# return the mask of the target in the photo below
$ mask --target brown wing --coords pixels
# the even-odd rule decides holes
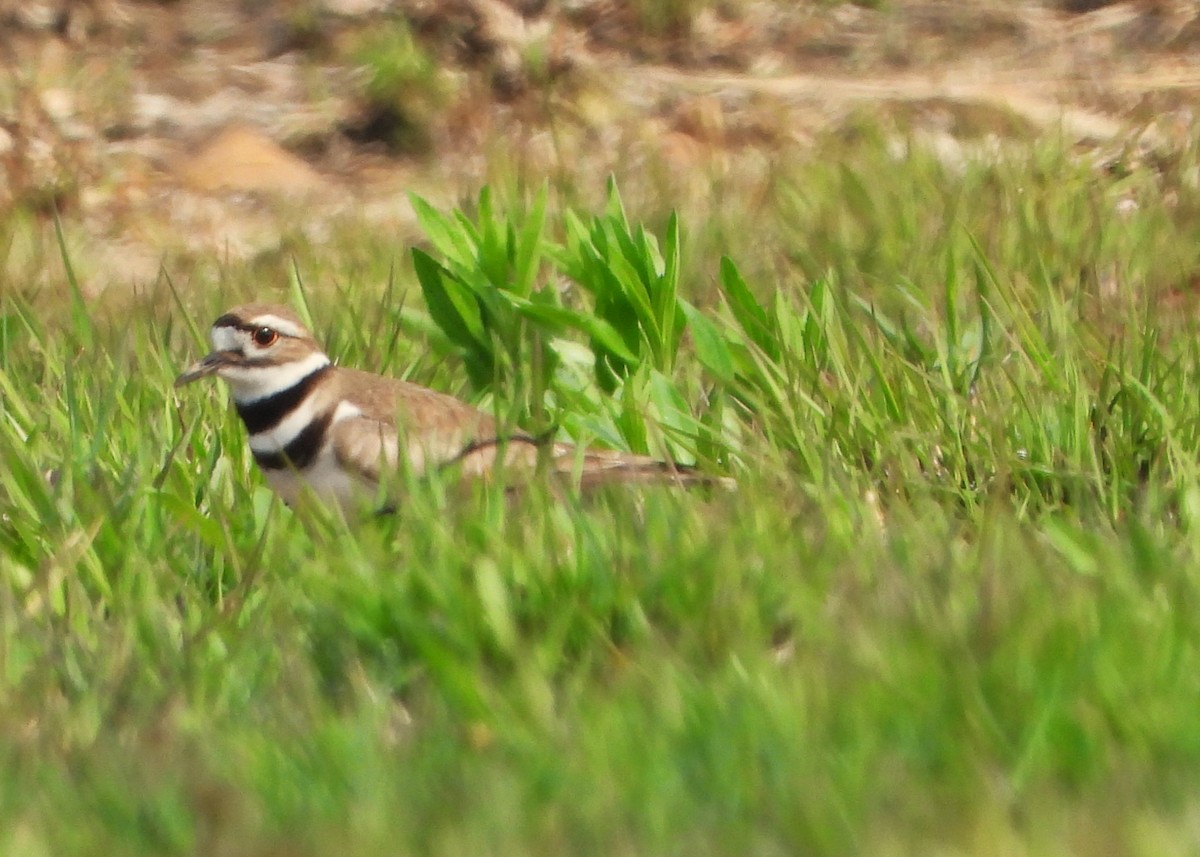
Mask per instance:
[[[355,417],[342,420],[334,424],[330,430],[330,437],[335,457],[340,465],[365,480],[377,483],[384,468],[395,468],[398,462],[399,438],[393,426],[365,417]]]
[[[377,482],[383,468],[396,468],[402,454],[417,475],[432,467],[455,467],[464,477],[490,474],[502,454],[505,468],[513,474],[535,470],[540,458],[548,455],[551,469],[586,488],[612,483],[732,484],[732,480],[706,475],[689,466],[619,451],[583,449],[558,442],[551,446],[521,432],[499,434],[493,417],[455,398],[417,385],[353,370],[339,370],[339,377],[354,384],[354,400],[362,414],[336,423],[331,430],[334,451],[340,463]]]
[[[458,459],[465,449],[480,438],[490,438],[495,435],[495,421],[487,414],[453,397],[410,383],[343,368],[338,375],[339,383],[353,388],[353,401],[361,415],[337,421],[331,431],[334,452],[339,462],[376,482],[383,468],[396,468],[402,454],[415,473]]]

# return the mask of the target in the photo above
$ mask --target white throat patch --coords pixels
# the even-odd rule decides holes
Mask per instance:
[[[277,365],[254,365],[225,367],[219,371],[219,376],[229,384],[234,400],[240,404],[248,404],[291,388],[302,379],[324,366],[331,364],[329,358],[324,353],[314,352],[301,360]]]

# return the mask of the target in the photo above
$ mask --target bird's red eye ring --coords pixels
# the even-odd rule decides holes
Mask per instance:
[[[256,344],[261,347],[266,347],[272,345],[278,338],[278,333],[274,330],[268,327],[260,327],[253,334],[253,338]]]

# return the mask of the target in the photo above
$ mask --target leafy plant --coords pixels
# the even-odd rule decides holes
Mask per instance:
[[[638,403],[649,400],[655,411],[676,429],[694,435],[698,429],[670,376],[690,320],[706,362],[728,379],[731,365],[716,327],[678,295],[680,231],[677,217],[670,218],[661,252],[657,239],[641,227],[630,226],[614,183],[610,185],[608,208],[587,224],[568,210],[565,215],[566,242],[559,244],[546,235],[546,190],[540,191],[524,214],[503,215],[496,209],[490,189],[481,191],[474,220],[459,211],[447,217],[419,198],[412,199],[420,222],[439,258],[419,248],[413,249],[414,267],[431,317],[462,356],[473,384],[482,390],[498,386],[515,405],[514,419],[538,414],[549,391],[558,402],[590,403],[593,413],[604,408],[600,397],[580,389],[572,374],[558,371],[571,336],[585,336],[599,393],[607,398],[636,377],[628,395],[618,400],[614,427],[637,449],[647,449],[646,417]]]

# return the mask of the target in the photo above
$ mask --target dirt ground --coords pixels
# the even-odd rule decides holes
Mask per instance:
[[[745,0],[693,4],[570,0],[0,0],[0,207],[46,223],[57,210],[90,261],[90,291],[152,282],[169,253],[251,258],[298,234],[316,241],[346,217],[411,235],[410,189],[449,204],[496,175],[603,173],[643,162],[674,174],[707,174],[716,163],[804,151],[820,136],[865,113],[889,123],[950,159],[968,157],[971,147],[1059,132],[1083,151],[1179,148],[1194,138],[1200,75],[1200,6],[1192,2],[1059,3],[998,0],[895,0],[871,5]],[[428,66],[412,61],[388,72],[387,47],[408,34]]]

